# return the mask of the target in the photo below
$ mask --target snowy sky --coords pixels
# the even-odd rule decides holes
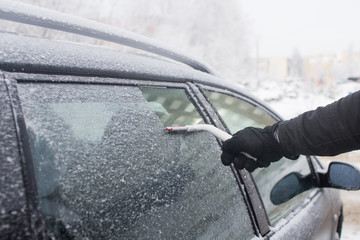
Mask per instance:
[[[260,0],[240,0],[242,3],[243,11],[252,24],[252,30],[255,36],[255,41],[258,41],[259,56],[290,56],[294,48],[297,48],[303,56],[331,52],[342,52],[348,50],[351,44],[354,50],[360,51],[360,0]]]

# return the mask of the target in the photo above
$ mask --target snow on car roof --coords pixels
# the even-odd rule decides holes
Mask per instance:
[[[76,34],[95,38],[139,49],[178,61],[188,65],[195,69],[215,75],[217,72],[205,64],[173,48],[153,39],[124,30],[94,21],[89,20],[55,11],[43,8],[33,6],[12,1],[6,1],[4,0],[0,2],[0,18],[6,20],[23,23]]]
[[[201,80],[203,74],[212,79],[213,76],[193,69],[186,65],[135,54],[125,53],[109,48],[74,43],[55,41],[30,37],[9,33],[0,33],[0,68],[7,71],[41,73],[56,73],[65,72],[71,74],[101,76],[117,76],[133,78],[138,78],[142,76],[152,79],[165,79],[186,79],[193,78],[196,74]]]

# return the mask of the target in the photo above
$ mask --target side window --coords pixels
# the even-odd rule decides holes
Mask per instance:
[[[307,160],[305,156],[301,156],[298,160],[295,161],[284,158],[277,162],[273,163],[267,168],[261,168],[254,171],[253,176],[264,204],[271,223],[273,224],[283,217],[300,204],[307,192],[298,195],[281,204],[273,200],[280,196],[271,195],[275,185],[283,179],[282,183],[286,185],[291,185],[293,183],[291,178],[285,178],[288,174],[293,173],[303,176],[308,176],[311,172]],[[274,124],[276,120],[263,110],[257,106],[245,101],[226,94],[210,91],[205,91],[206,95],[221,117],[230,130],[232,134],[246,127],[263,127]]]
[[[41,207],[48,231],[55,239],[179,239],[198,238],[211,239],[218,238],[225,239],[232,238],[249,239],[253,237],[253,228],[245,205],[230,169],[221,167],[220,159],[220,149],[215,138],[206,132],[191,134],[170,134],[164,131],[164,124],[190,124],[204,122],[188,98],[184,89],[97,85],[63,84],[18,83],[18,89],[28,131],[35,168]]]

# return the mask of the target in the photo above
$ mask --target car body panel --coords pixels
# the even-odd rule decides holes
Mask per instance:
[[[337,239],[337,235],[333,226],[337,224],[337,220],[334,216],[333,211],[324,211],[324,209],[335,209],[331,203],[337,198],[338,193],[329,193],[329,189],[315,189],[299,208],[290,213],[288,217],[280,222],[271,229],[274,233],[271,237],[271,239],[321,239]],[[332,228],[332,232],[328,230]]]

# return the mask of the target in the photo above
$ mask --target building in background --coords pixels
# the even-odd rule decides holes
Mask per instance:
[[[263,58],[258,59],[255,72],[259,82],[267,81],[282,84],[287,84],[290,82],[295,81],[303,83],[303,87],[315,93],[324,93],[331,96],[337,85],[350,80],[355,81],[360,81],[360,53],[355,53],[350,49],[348,51],[336,54],[331,53],[302,57],[297,52],[290,58],[285,57]]]

